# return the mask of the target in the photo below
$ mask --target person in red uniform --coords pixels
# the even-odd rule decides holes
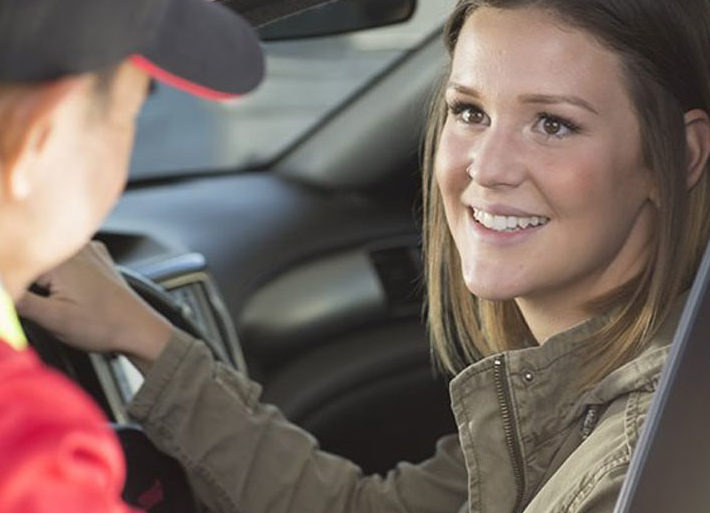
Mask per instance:
[[[220,4],[199,0],[0,0],[0,513],[127,513],[132,509],[121,501],[125,470],[121,449],[103,414],[81,390],[59,374],[44,366],[26,343],[12,304],[38,276],[78,250],[96,229],[124,186],[135,127],[135,118],[145,98],[151,76],[208,99],[229,99],[255,88],[263,75],[263,58],[255,32],[244,20]]]

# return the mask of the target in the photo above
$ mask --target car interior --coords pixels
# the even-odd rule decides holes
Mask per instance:
[[[227,3],[260,28],[267,57],[267,80],[256,94],[234,106],[203,105],[161,85],[146,104],[126,192],[95,238],[106,245],[130,285],[148,302],[179,327],[204,340],[217,358],[263,385],[262,401],[277,405],[289,419],[314,435],[324,450],[347,457],[368,473],[385,473],[401,461],[418,462],[433,454],[436,439],[455,430],[447,392],[447,378],[433,366],[422,316],[422,269],[420,239],[420,150],[428,102],[447,59],[439,32],[452,3],[447,0],[339,0],[232,0]],[[185,488],[179,467],[156,451],[126,415],[126,405],[141,384],[141,374],[122,356],[86,354],[59,343],[31,323],[24,323],[31,341],[44,360],[74,379],[93,396],[116,426],[130,464],[126,497],[151,513],[204,511],[182,491],[160,503],[150,500],[151,475],[160,474],[177,489]]]
[[[345,78],[358,83],[292,141],[274,143],[283,149],[269,159],[254,164],[248,156],[231,168],[220,163],[205,168],[184,160],[156,174],[135,172],[142,158],[156,168],[155,147],[141,146],[143,132],[139,129],[134,166],[124,195],[96,237],[106,246],[132,287],[175,324],[206,341],[217,358],[246,373],[263,386],[262,401],[279,406],[289,419],[315,435],[323,449],[346,457],[360,465],[365,473],[386,472],[401,460],[417,462],[433,454],[436,438],[455,429],[449,407],[445,378],[432,366],[422,314],[421,258],[418,220],[420,142],[429,97],[445,59],[438,33],[448,2],[439,1],[440,16],[426,22],[427,29],[409,37],[405,50],[387,53],[388,60],[372,73]],[[29,338],[44,360],[66,373],[93,395],[122,434],[132,453],[149,451],[129,423],[124,407],[142,383],[139,372],[123,357],[81,353],[51,339],[36,326],[26,325]],[[285,26],[263,25],[265,44],[268,66],[272,44],[276,53],[307,36],[305,47],[327,43],[344,36],[319,36],[319,32],[355,31],[354,27],[329,26],[322,20],[344,18],[352,24],[353,16],[333,13],[331,4],[304,12],[317,13],[315,21],[284,18]],[[233,2],[233,6],[258,26],[319,3],[313,1]],[[394,10],[405,25],[415,14],[413,1],[390,2],[341,2],[350,11],[359,3],[368,11],[368,24],[392,24]],[[201,135],[184,122],[179,145],[189,145]],[[155,95],[171,98],[184,99],[160,85]],[[160,132],[181,129],[168,117]],[[140,468],[157,455],[142,456]],[[229,139],[211,143],[229,146]],[[149,111],[144,124],[152,125]]]

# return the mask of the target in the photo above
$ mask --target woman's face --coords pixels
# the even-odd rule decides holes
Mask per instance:
[[[639,127],[624,80],[619,59],[587,33],[571,27],[542,10],[531,8],[509,9],[481,8],[470,16],[463,27],[455,50],[445,98],[449,109],[436,156],[435,175],[443,200],[447,221],[460,256],[463,275],[469,291],[481,298],[499,300],[515,298],[523,311],[540,308],[561,316],[572,310],[582,310],[584,302],[625,282],[643,267],[653,226],[652,185],[649,171],[644,167]]]

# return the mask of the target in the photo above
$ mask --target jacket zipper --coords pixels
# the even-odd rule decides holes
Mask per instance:
[[[515,504],[512,512],[517,513],[522,510],[522,503],[524,490],[523,467],[523,460],[521,451],[512,417],[513,413],[511,394],[506,378],[506,369],[505,360],[502,356],[494,359],[494,378],[498,402],[504,427],[504,434],[511,459],[517,490]]]

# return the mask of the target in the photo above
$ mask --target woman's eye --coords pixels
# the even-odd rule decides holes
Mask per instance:
[[[543,128],[546,133],[550,135],[558,135],[563,128],[562,123],[555,119],[548,119],[543,120]]]
[[[476,109],[467,108],[461,112],[460,116],[463,121],[468,124],[477,124],[482,123],[485,119],[485,115],[481,111]]]
[[[579,127],[571,121],[555,116],[543,113],[538,118],[535,129],[549,137],[563,138],[578,132],[579,131]]]
[[[474,105],[468,104],[461,104],[455,103],[449,106],[449,111],[453,116],[465,124],[475,125],[482,124],[488,124],[488,117],[482,110]]]

